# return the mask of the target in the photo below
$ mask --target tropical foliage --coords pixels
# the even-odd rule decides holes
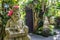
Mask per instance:
[[[47,32],[49,32],[49,34],[51,33],[51,34],[54,34],[52,32],[55,32],[53,31],[55,27],[60,27],[60,22],[59,21],[60,20],[60,2],[58,0],[3,0],[3,1],[0,1],[0,10],[3,17],[3,25],[4,25],[4,28],[7,22],[7,21],[10,17],[7,16],[7,13],[9,10],[13,5],[19,5],[20,8],[19,9],[20,10],[20,14],[21,14],[21,19],[23,19],[25,21],[26,11],[25,11],[25,8],[26,6],[29,6],[32,10],[34,15],[35,15],[34,18],[36,17],[36,19],[33,21],[36,22],[36,24],[37,24],[38,28],[36,29],[36,32],[37,34],[43,33],[42,35],[44,34],[44,32],[46,32],[47,35]],[[46,16],[49,22],[48,22],[49,23],[49,26],[48,27],[49,29],[46,29],[50,31],[44,31],[45,29],[44,28],[45,26],[43,26],[44,25],[44,20],[46,15]],[[6,3],[6,5],[4,5],[4,3]],[[6,5],[7,5],[7,8],[6,8]],[[5,9],[4,6],[5,6]],[[3,4],[3,5],[2,4]],[[30,6],[29,6],[30,5]],[[3,7],[3,8],[2,8]],[[1,8],[2,8],[2,9]],[[36,14],[36,15],[35,14]],[[52,19],[52,20],[51,20]]]

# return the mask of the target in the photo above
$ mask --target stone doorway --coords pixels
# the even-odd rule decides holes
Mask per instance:
[[[33,32],[33,13],[32,9],[31,9],[28,7],[26,7],[25,11],[26,9],[26,24],[29,28],[29,33]]]

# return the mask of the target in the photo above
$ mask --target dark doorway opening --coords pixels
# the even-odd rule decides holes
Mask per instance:
[[[29,33],[33,32],[33,13],[32,9],[31,9],[28,7],[27,6],[25,10],[26,12],[26,24],[29,28]]]

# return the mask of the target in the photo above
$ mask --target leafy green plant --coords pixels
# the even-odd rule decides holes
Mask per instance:
[[[25,6],[26,6],[31,2],[34,0],[20,0],[18,3],[20,7],[20,12],[22,21],[23,20],[25,20],[26,13],[25,10]]]

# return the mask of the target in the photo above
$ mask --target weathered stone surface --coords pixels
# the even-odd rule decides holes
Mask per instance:
[[[12,16],[11,17],[8,21],[6,25],[5,32],[6,32],[6,36],[5,36],[4,40],[30,40],[30,37],[28,35],[28,27],[24,24],[23,20],[20,19],[20,13],[19,15],[18,10],[16,11],[12,10],[14,11]]]

